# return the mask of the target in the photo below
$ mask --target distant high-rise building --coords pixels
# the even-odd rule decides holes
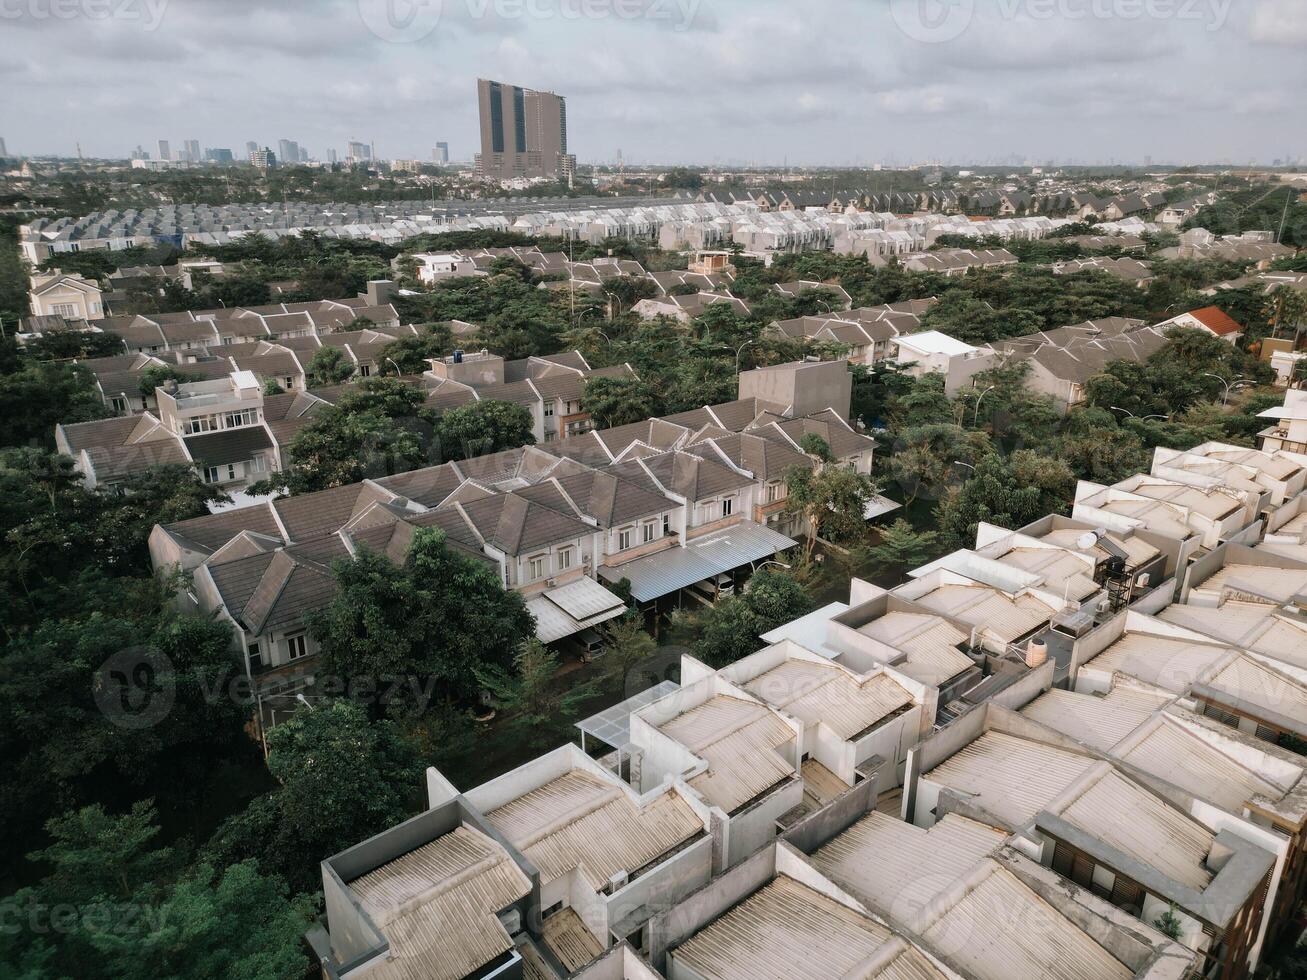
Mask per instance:
[[[253,160],[253,154],[257,152],[259,149],[258,143],[254,141],[248,141],[245,145],[247,159]]]
[[[169,141],[165,139],[160,139],[157,146],[158,152],[158,159],[166,161],[171,159],[171,154]]]
[[[7,150],[4,139],[0,137],[0,158],[8,158]]]
[[[265,147],[253,151],[250,156],[250,162],[258,169],[265,174],[267,170],[276,166],[277,158],[270,148]]]
[[[370,160],[372,155],[369,144],[356,141],[350,141],[347,146],[347,159],[354,161]]]
[[[212,148],[205,151],[205,159],[214,162],[224,164],[234,162],[234,155],[232,150],[228,148]]]
[[[327,159],[329,164],[334,165],[337,163],[337,150],[334,148],[329,148],[327,152]]]
[[[284,163],[296,163],[300,160],[299,149],[297,142],[293,140],[281,139],[278,146],[277,158]]]
[[[437,142],[433,154],[433,161],[440,165],[447,165],[449,161],[448,142]]]
[[[310,162],[310,155],[308,149],[302,146],[298,148],[298,158],[299,162]]]
[[[184,147],[185,159],[190,162],[200,162],[202,159],[199,141],[194,139],[189,139],[184,141]]]
[[[484,79],[478,79],[478,95],[480,118],[481,151],[477,158],[477,170],[483,176],[500,180],[525,177],[559,178],[571,175],[576,161],[567,151],[566,99],[554,93],[532,90]]]
[[[148,153],[138,144],[131,153],[131,160],[144,160],[148,159]],[[0,140],[0,157],[4,157],[3,148],[3,140]]]

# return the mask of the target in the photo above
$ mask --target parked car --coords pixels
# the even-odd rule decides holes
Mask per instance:
[[[687,590],[691,597],[706,604],[715,604],[720,598],[732,595],[734,591],[734,581],[730,575],[723,573],[711,578],[706,579],[689,586]]]

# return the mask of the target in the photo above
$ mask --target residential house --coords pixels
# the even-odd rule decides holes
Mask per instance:
[[[31,287],[29,293],[29,306],[34,317],[53,316],[63,317],[67,321],[89,321],[105,316],[102,290],[96,282],[76,274],[64,274],[58,268],[46,273],[34,273],[31,278]]]
[[[1156,325],[1160,330],[1171,326],[1200,330],[1226,341],[1234,346],[1244,332],[1244,328],[1217,306],[1210,306],[1179,314]]]
[[[974,384],[972,380],[976,374],[990,369],[996,365],[994,350],[977,348],[937,331],[925,331],[906,336],[899,336],[890,341],[890,357],[896,361],[904,372],[914,377],[920,377],[932,373],[942,375],[946,393],[951,397],[964,388]]]

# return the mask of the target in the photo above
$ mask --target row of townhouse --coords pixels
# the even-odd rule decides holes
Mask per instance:
[[[922,332],[921,317],[937,300],[933,297],[871,307],[851,308],[818,316],[805,316],[769,323],[768,330],[776,335],[815,344],[835,344],[847,348],[846,359],[853,364],[869,366],[888,358],[894,338]]]
[[[121,417],[56,427],[57,448],[70,455],[89,486],[112,486],[163,462],[194,463],[205,481],[234,493],[290,464],[289,443],[312,416],[353,390],[353,382],[394,371],[383,352],[404,330],[388,333],[366,330],[223,348],[224,355],[173,361],[165,356],[140,354],[85,360],[106,405]],[[581,404],[586,382],[594,377],[633,377],[628,365],[593,370],[578,351],[508,362],[484,352],[433,359],[423,375],[395,376],[425,392],[425,406],[437,413],[483,400],[499,400],[522,406],[531,414],[533,439],[540,444],[585,433],[593,424]],[[355,371],[349,383],[310,388],[306,367],[319,347],[340,348]],[[147,391],[151,371],[166,369],[202,380],[168,383]],[[205,405],[203,428],[179,407]],[[249,429],[243,437],[208,438],[210,434],[232,428]],[[252,412],[249,423],[228,423],[228,419],[242,419]],[[275,385],[282,394],[268,394],[269,385]]]
[[[390,332],[401,328],[400,318],[390,301],[394,284],[388,281],[370,281],[366,292],[354,298],[177,312],[110,316],[100,301],[98,288],[85,279],[60,274],[47,288],[71,289],[78,284],[87,297],[83,308],[75,309],[66,302],[33,303],[34,316],[25,319],[21,337],[71,330],[108,334],[121,338],[126,353],[201,352],[238,344],[325,336],[362,327],[365,321],[371,328]],[[62,295],[46,292],[47,297]]]
[[[1088,381],[1114,361],[1141,363],[1166,344],[1168,331],[1177,328],[1201,330],[1232,344],[1243,334],[1243,327],[1215,305],[1183,313],[1156,324],[1123,317],[1110,317],[1039,332],[977,347],[936,331],[913,331],[890,337],[884,349],[872,348],[875,358],[893,358],[908,375],[938,374],[944,377],[946,390],[951,395],[975,384],[974,377],[981,372],[1018,363],[1028,365],[1025,383],[1032,391],[1051,397],[1063,412],[1083,401]]]
[[[279,498],[155,528],[149,543],[155,569],[178,567],[190,574],[192,602],[230,622],[248,673],[261,687],[309,684],[316,645],[304,630],[303,616],[329,601],[335,588],[329,565],[366,547],[400,558],[417,527],[440,527],[450,544],[491,564],[505,587],[524,594],[543,642],[560,640],[623,612],[624,605],[607,587],[625,580],[642,609],[678,602],[682,588],[740,570],[794,545],[802,521],[786,512],[787,474],[792,467],[810,468],[818,463],[800,448],[806,435],[818,434],[831,448],[836,464],[869,473],[874,443],[846,423],[848,385],[839,408],[795,413],[792,402],[770,402],[751,395],[731,403],[370,480],[316,493]],[[810,392],[823,386],[807,377],[847,371],[843,363],[801,363],[759,371],[768,390]]]
[[[1210,443],[1185,451],[1158,449],[1152,469],[1112,488],[1082,487],[1071,517],[1051,515],[1016,531],[981,523],[975,546],[934,561],[891,590],[854,579],[848,603],[834,602],[763,636],[764,649],[718,671],[682,656],[679,683],[667,680],[579,723],[580,745],[565,746],[464,792],[437,770],[428,770],[428,808],[417,817],[322,862],[327,915],[309,937],[328,976],[687,978],[947,977],[970,980],[1024,976],[1115,978],[1249,977],[1294,918],[1307,882],[1307,456]]]
[[[1019,264],[1017,258],[1006,249],[974,249],[946,248],[904,256],[900,262],[907,271],[937,274],[952,277],[961,276],[974,269],[985,269],[1009,267]]]

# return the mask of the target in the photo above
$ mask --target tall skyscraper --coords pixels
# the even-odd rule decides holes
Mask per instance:
[[[0,136],[0,159],[8,157],[7,150],[4,139]]]
[[[347,159],[354,161],[371,160],[371,148],[369,144],[351,140],[347,145]]]
[[[334,148],[329,148],[327,152],[327,162],[332,165],[337,164],[337,150]]]
[[[447,165],[449,161],[448,142],[437,142],[433,154],[433,161],[440,165]]]
[[[311,158],[309,152],[306,147],[298,147],[298,158],[300,162],[309,162]]]
[[[284,163],[293,164],[298,162],[300,158],[298,144],[295,140],[280,139],[279,144],[277,158]]]
[[[249,141],[245,144],[247,159],[253,160],[253,155],[259,150],[258,143],[255,141]]]
[[[202,159],[199,141],[194,139],[189,139],[184,141],[184,149],[185,159],[190,162],[201,162]]]
[[[478,79],[478,94],[480,117],[481,151],[477,158],[477,173],[489,178],[501,180],[524,177],[559,178],[571,176],[576,160],[567,153],[566,99],[554,93],[532,90],[484,79]]]
[[[169,141],[165,139],[160,139],[157,146],[158,152],[158,159],[164,161],[171,160],[171,154]]]

